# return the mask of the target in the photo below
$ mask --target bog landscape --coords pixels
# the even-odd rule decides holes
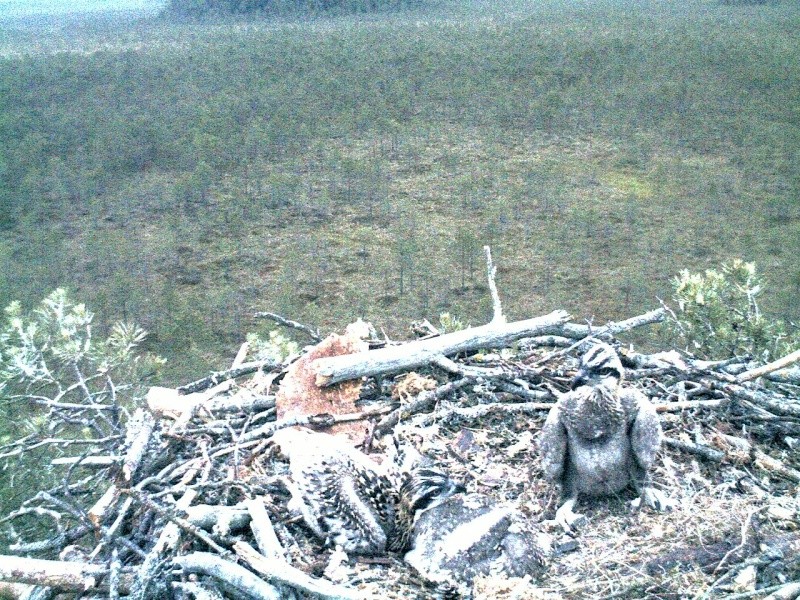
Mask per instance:
[[[273,598],[794,598],[800,595],[800,373],[797,366],[800,272],[800,8],[790,1],[584,1],[173,1],[163,6],[143,0],[119,5],[0,2],[0,304],[6,308],[0,338],[0,597]],[[375,458],[352,481],[384,485],[372,469],[388,469],[388,500],[403,516],[405,493],[421,467],[401,462],[407,447],[467,497],[477,494],[526,550],[506,537],[477,536],[451,563],[426,553],[422,565],[387,543],[379,552],[343,552],[326,520],[321,536],[308,512],[351,505],[340,499],[315,504],[285,440],[297,425],[350,442]],[[599,498],[578,498],[581,527],[565,532],[559,521],[559,483],[548,480],[540,449],[541,428],[594,347],[602,342],[621,359],[622,386],[646,395],[665,434],[648,477],[673,503],[668,510],[630,509],[640,486]],[[341,479],[350,474],[351,450],[318,441]],[[541,558],[518,572],[502,566],[497,549]],[[424,546],[422,509],[404,542]],[[303,496],[305,515],[292,503]]]

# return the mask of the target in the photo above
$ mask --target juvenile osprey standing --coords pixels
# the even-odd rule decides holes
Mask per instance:
[[[650,471],[661,442],[662,432],[658,416],[646,396],[637,389],[622,386],[624,371],[621,361],[612,347],[604,343],[596,343],[583,355],[579,371],[572,383],[572,391],[561,397],[551,410],[541,432],[539,443],[545,477],[561,487],[563,503],[556,513],[556,521],[569,533],[583,520],[583,516],[572,512],[579,495],[596,496],[615,494],[632,483],[644,502],[655,510],[670,510],[674,504],[666,495],[652,487]]]

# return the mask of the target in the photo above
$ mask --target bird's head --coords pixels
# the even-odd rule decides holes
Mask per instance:
[[[611,346],[605,343],[596,343],[582,356],[580,367],[571,384],[573,390],[585,385],[598,386],[614,389],[620,384],[624,376],[624,369],[617,353]]]
[[[400,501],[412,514],[430,507],[458,493],[466,492],[464,485],[450,478],[443,470],[430,466],[421,466],[411,470],[405,477],[400,487]]]

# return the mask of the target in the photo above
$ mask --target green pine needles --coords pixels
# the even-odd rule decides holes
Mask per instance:
[[[753,263],[736,259],[722,265],[720,270],[708,270],[703,273],[693,273],[684,269],[674,280],[674,299],[677,305],[677,310],[669,324],[669,329],[687,351],[698,357],[706,359],[722,359],[738,355],[751,354],[754,358],[767,361],[783,356],[800,346],[797,333],[790,333],[782,321],[765,317],[759,308],[758,299],[765,291],[765,283]]]

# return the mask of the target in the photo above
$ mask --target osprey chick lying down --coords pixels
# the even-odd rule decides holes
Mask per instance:
[[[539,445],[546,478],[560,486],[564,502],[556,514],[556,521],[568,532],[578,526],[584,517],[572,512],[579,495],[598,496],[615,494],[632,483],[644,502],[655,510],[670,510],[674,504],[666,495],[652,487],[650,472],[661,442],[662,432],[658,415],[646,396],[635,388],[623,387],[624,369],[618,356],[612,347],[604,343],[596,343],[583,355],[580,368],[572,384],[572,391],[561,397],[551,410],[540,434]]]
[[[402,551],[407,547],[417,512],[464,489],[435,467],[426,465],[422,457],[408,449],[411,464],[398,465],[389,461],[379,464],[341,438],[306,430],[285,429],[273,434],[273,442],[289,460],[291,479],[288,483],[293,496],[290,506],[301,514],[306,524],[320,539],[333,546],[341,546],[345,552],[356,554],[377,554],[386,551]]]

